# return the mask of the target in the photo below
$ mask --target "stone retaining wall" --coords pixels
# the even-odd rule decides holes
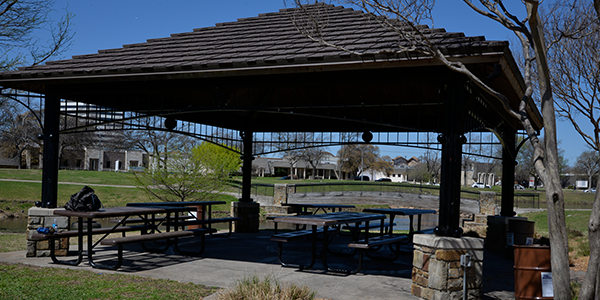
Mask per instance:
[[[52,209],[33,207],[28,210],[27,244],[26,257],[39,257],[50,256],[49,240],[41,241],[36,241],[31,239],[31,235],[37,231],[37,228],[41,228],[46,227],[51,228],[54,222],[57,226],[59,231],[69,230],[70,226],[70,221],[69,217],[56,216],[53,214],[56,209]],[[69,238],[61,238],[55,242],[55,255],[60,256],[66,256],[69,248]]]

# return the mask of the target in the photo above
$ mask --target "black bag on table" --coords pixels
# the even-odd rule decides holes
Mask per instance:
[[[66,203],[64,207],[66,210],[86,212],[91,211],[98,211],[102,206],[102,205],[99,199],[95,194],[94,190],[88,186],[84,186],[78,193],[71,195],[70,200]]]

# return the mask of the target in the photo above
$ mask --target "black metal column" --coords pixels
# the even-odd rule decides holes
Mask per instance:
[[[455,83],[448,86],[445,102],[444,128],[442,133],[437,137],[442,146],[440,185],[439,223],[434,232],[436,235],[441,236],[460,237],[463,232],[459,226],[460,220],[461,167],[462,155],[462,145],[467,141],[464,135],[465,109],[464,105],[466,96],[463,85],[459,83]]]
[[[42,184],[42,207],[47,208],[57,208],[57,182],[59,162],[58,160],[59,146],[59,124],[60,102],[60,98],[46,95],[45,100],[44,122],[43,139],[43,161]]]
[[[253,202],[253,199],[251,197],[251,183],[252,161],[254,160],[253,151],[253,132],[249,131],[245,131],[240,133],[242,137],[243,141],[242,172],[242,197],[238,200],[241,202]]]
[[[516,141],[515,136],[516,133],[514,129],[505,129],[503,137],[504,137],[504,142],[502,154],[502,185],[501,208],[500,216],[510,217],[514,216],[514,181],[516,157],[516,152],[515,145]]]
[[[465,139],[464,135],[459,132],[452,132],[438,136],[442,145],[441,168],[441,176],[439,216],[439,223],[434,232],[439,236],[447,236],[460,237],[462,234],[462,230],[459,226],[460,220],[460,204],[461,182],[461,169],[462,149]]]

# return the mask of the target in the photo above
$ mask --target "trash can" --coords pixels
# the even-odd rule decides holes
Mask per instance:
[[[191,206],[197,208],[196,212],[191,212],[189,213],[193,215],[198,219],[204,219],[204,206],[200,205],[196,206]],[[189,225],[188,224],[187,229],[191,230],[192,229],[199,229],[203,227],[203,225]]]
[[[529,245],[533,244],[533,240],[535,229],[535,222],[529,221],[525,218],[512,218],[507,220],[507,224],[506,229],[507,230],[506,253],[505,253],[507,258],[514,258],[514,245]],[[528,239],[531,241],[528,243]]]
[[[514,245],[527,245],[527,238],[533,239],[534,235],[535,225],[535,221],[529,221],[525,219],[508,219],[508,225],[507,232],[513,233],[514,241]]]
[[[515,299],[553,299],[550,254],[550,247],[537,245],[514,245],[514,261],[515,283]]]

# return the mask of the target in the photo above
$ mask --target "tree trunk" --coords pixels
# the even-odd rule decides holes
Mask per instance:
[[[594,0],[594,6],[596,11],[598,15],[599,20],[600,18],[600,0]]]
[[[590,256],[587,270],[580,292],[578,300],[588,300],[597,299],[600,294],[597,293],[599,288],[598,283],[600,280],[600,273],[598,269],[600,266],[600,191],[598,191],[595,196],[594,203],[588,225],[588,234],[590,250]],[[600,184],[600,178],[596,185]]]
[[[535,145],[537,154],[543,151],[543,157],[534,157],[537,173],[544,176],[544,182],[546,186],[548,221],[551,252],[551,264],[552,268],[554,299],[571,299],[570,280],[570,272],[568,258],[568,241],[564,209],[564,199],[560,183],[558,153],[556,134],[556,126],[555,113],[548,66],[542,25],[537,10],[537,6],[527,2],[528,9],[531,13],[529,23],[536,56],[536,64],[538,69],[539,85],[543,119],[544,123],[544,146],[542,150],[539,145]]]

